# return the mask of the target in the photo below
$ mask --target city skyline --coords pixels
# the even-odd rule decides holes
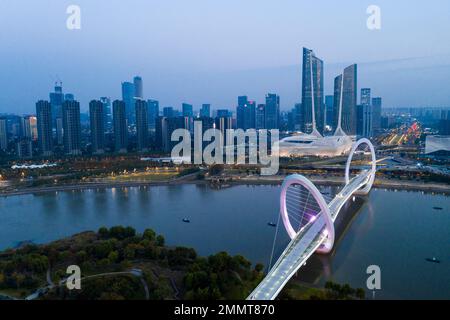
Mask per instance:
[[[166,3],[140,2],[136,7],[115,3],[78,1],[82,11],[82,30],[68,31],[65,26],[67,2],[47,6],[27,3],[27,11],[18,1],[4,4],[4,16],[0,23],[4,42],[0,84],[6,93],[0,96],[2,112],[30,113],[36,100],[47,98],[44,93],[50,84],[62,79],[65,87],[76,94],[83,111],[87,111],[89,101],[107,95],[113,100],[120,97],[120,83],[136,74],[143,77],[147,89],[143,92],[147,98],[159,100],[162,106],[179,106],[183,101],[198,106],[209,102],[214,110],[234,107],[235,96],[248,95],[258,102],[263,101],[267,92],[277,92],[282,98],[281,110],[288,110],[301,100],[301,76],[297,73],[301,65],[301,47],[313,48],[324,62],[324,95],[333,94],[333,80],[343,67],[353,63],[358,63],[360,82],[383,95],[386,107],[449,106],[450,94],[445,89],[450,82],[450,49],[446,42],[440,40],[435,30],[444,29],[448,24],[445,14],[448,3],[443,1],[434,6],[382,1],[378,3],[382,11],[382,30],[372,31],[367,29],[366,24],[368,3],[352,2],[343,6],[330,2],[316,12],[312,3],[289,1],[281,7],[262,1],[250,1],[237,10],[238,3],[216,4],[179,4],[184,9],[174,13]],[[228,12],[232,18],[250,14],[251,19],[236,19],[232,27],[227,22]],[[433,17],[427,25],[414,23],[421,14],[422,19]],[[159,20],[172,21],[163,28],[157,28]],[[434,89],[433,95],[426,96],[419,93]],[[319,24],[325,19],[332,30]],[[42,13],[47,15],[46,22],[38,18]],[[268,12],[272,13],[275,23],[270,22]],[[29,34],[36,35],[36,40],[30,39]],[[408,14],[404,13],[405,5],[409,8]],[[250,50],[239,50],[244,45]],[[94,48],[102,48],[97,54]],[[128,37],[131,31],[136,36]],[[257,21],[258,28],[253,27]]]

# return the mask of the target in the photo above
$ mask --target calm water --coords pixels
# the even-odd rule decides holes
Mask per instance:
[[[141,231],[149,227],[164,235],[169,245],[181,245],[194,247],[202,256],[224,250],[234,254],[242,254],[252,261],[268,265],[276,228],[266,225],[271,221],[276,222],[279,206],[279,186],[236,186],[221,190],[214,190],[204,185],[178,185],[146,188],[105,189],[18,196],[0,199],[0,249],[16,246],[19,241],[32,241],[36,243],[44,243],[87,230],[95,230],[102,226],[129,225]],[[373,190],[368,198],[359,198],[344,209],[338,220],[338,239],[333,253],[328,256],[313,256],[305,267],[300,271],[296,280],[321,285],[328,279],[358,287],[365,287],[367,266],[375,264],[380,266],[382,274],[382,290],[376,293],[377,298],[429,298],[450,299],[450,197],[412,192],[399,192],[380,190]],[[284,228],[280,228],[275,252],[278,256],[289,241]],[[435,256],[441,260],[440,264],[428,262],[424,259]],[[186,217],[192,220],[189,225],[181,221]],[[434,206],[442,207],[444,210],[433,210]],[[327,192],[335,191],[328,188]]]

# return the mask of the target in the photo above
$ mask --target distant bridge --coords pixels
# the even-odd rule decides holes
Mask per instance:
[[[295,174],[287,177],[283,183],[280,198],[280,213],[285,227],[291,241],[267,275],[247,299],[252,300],[274,300],[286,284],[291,278],[305,263],[314,252],[323,253],[329,253],[333,248],[335,237],[334,223],[342,207],[353,195],[358,194],[364,195],[369,193],[375,178],[376,168],[376,158],[374,148],[369,139],[361,139],[354,144],[346,163],[345,178],[346,183],[342,190],[332,199],[327,203],[324,197],[313,183],[303,176]],[[371,158],[371,170],[363,170],[357,177],[350,178],[350,166],[354,153],[360,145],[365,145],[370,148]]]

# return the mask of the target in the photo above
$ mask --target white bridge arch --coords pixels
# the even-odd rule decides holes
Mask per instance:
[[[350,167],[353,156],[359,146],[364,144],[368,146],[370,150],[371,156],[371,166],[370,177],[368,182],[365,187],[357,191],[357,194],[368,194],[370,191],[374,182],[376,173],[376,156],[374,148],[371,142],[367,138],[362,138],[355,143],[352,148],[348,157],[345,170],[345,182],[347,185],[350,181]]]
[[[376,171],[376,155],[372,143],[367,139],[360,139],[354,144],[347,160],[345,171],[345,185],[335,197],[327,203],[324,197],[313,183],[305,177],[300,175],[292,175],[287,177],[283,183],[280,198],[280,214],[287,232],[290,237],[291,241],[267,275],[247,299],[253,300],[274,300],[279,293],[293,275],[305,264],[307,260],[314,252],[329,253],[333,247],[335,234],[334,223],[343,205],[355,194],[368,194],[374,182]],[[289,188],[295,185],[304,188],[308,194],[306,204],[307,208],[311,194],[316,206],[311,206],[314,217],[304,224],[300,219],[299,230],[295,230],[290,220],[296,218],[289,214]],[[364,144],[369,147],[371,154],[371,169],[360,172],[356,177],[350,178],[350,165],[354,154],[358,147]]]
[[[315,214],[312,220],[315,220],[319,214],[322,214],[325,221],[326,226],[327,240],[317,252],[326,253],[330,252],[333,246],[335,234],[334,227],[334,223],[332,219],[328,205],[323,196],[314,184],[308,179],[301,175],[295,174],[289,176],[284,180],[280,197],[280,213],[286,230],[291,239],[295,238],[300,230],[295,230],[291,223],[288,211],[287,203],[288,191],[291,186],[296,185],[303,186],[313,197],[317,203],[320,211]]]

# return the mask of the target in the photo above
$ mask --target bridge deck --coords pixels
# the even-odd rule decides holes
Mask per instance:
[[[301,229],[297,235],[289,244],[268,274],[247,299],[256,300],[274,300],[279,293],[293,275],[305,264],[307,260],[320,246],[326,240],[325,227],[325,220],[321,212],[316,220],[307,224]],[[363,171],[361,174],[353,178],[336,196],[329,204],[330,211],[332,220],[335,221],[341,208],[345,203],[354,193],[368,182],[370,175],[370,171]]]

